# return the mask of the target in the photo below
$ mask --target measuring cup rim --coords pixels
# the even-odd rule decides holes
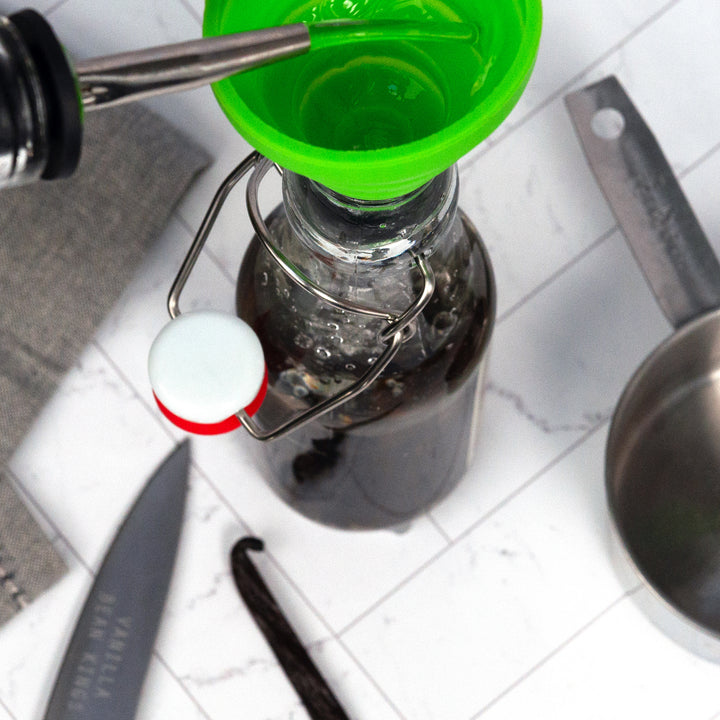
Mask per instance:
[[[675,353],[694,336],[714,324],[718,326],[713,334],[720,336],[720,308],[715,308],[688,321],[665,338],[648,353],[624,387],[611,418],[605,449],[604,477],[606,498],[613,534],[623,555],[654,598],[661,601],[662,605],[691,629],[708,635],[720,642],[720,629],[713,628],[696,619],[674,601],[649,577],[637,556],[631,540],[624,528],[619,516],[617,499],[618,495],[614,489],[618,477],[619,449],[622,442],[627,435],[624,425],[631,404],[641,392],[649,374],[669,353]],[[708,367],[720,370],[720,356],[717,361]],[[636,429],[637,434],[642,433],[642,429]],[[669,398],[672,393],[665,393]]]

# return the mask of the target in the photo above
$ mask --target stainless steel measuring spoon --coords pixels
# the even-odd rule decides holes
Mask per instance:
[[[610,514],[627,559],[651,592],[644,609],[665,632],[697,653],[720,662],[720,266],[659,145],[616,78],[610,77],[566,96],[566,104],[591,167],[660,306],[675,331],[643,363],[624,390],[613,417],[606,451],[606,489]]]

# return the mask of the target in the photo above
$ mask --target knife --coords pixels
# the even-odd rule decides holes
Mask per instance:
[[[135,715],[172,573],[180,534],[187,487],[190,456],[187,439],[175,449],[151,477],[125,518],[102,563],[79,618],[53,689],[44,720],[131,720]]]

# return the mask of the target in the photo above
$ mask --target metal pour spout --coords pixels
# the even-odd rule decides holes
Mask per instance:
[[[76,62],[74,68],[80,89],[82,103],[86,111],[120,104],[166,93],[190,89],[220,80],[239,72],[305,53],[310,49],[310,36],[308,28],[303,22],[284,26],[196,40]]]
[[[78,62],[71,61],[49,23],[35,10],[24,10],[7,17],[0,16],[0,171],[0,188],[67,177],[75,171],[81,154],[83,123],[83,111],[112,106],[157,95],[189,89],[217,81],[242,71],[305,53],[311,48],[309,27],[302,23],[186,42]]]

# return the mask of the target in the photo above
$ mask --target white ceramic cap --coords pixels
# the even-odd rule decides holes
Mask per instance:
[[[219,430],[211,429],[218,424],[224,424],[239,411],[251,407],[256,410],[262,400],[266,386],[266,371],[262,347],[257,336],[250,326],[238,317],[217,311],[186,312],[168,323],[158,335],[150,349],[148,364],[150,382],[159,405],[168,418],[180,426],[195,432],[215,432],[237,427],[239,422]]]

